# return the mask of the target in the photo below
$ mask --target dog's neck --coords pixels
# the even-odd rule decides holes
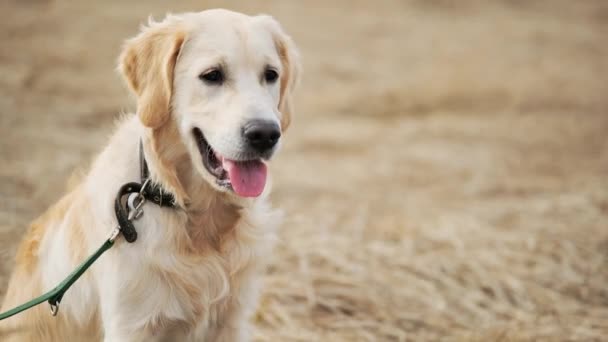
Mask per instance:
[[[186,211],[188,222],[188,229],[190,240],[186,249],[201,250],[210,247],[217,250],[221,249],[221,243],[224,237],[232,232],[241,215],[240,211],[247,203],[239,200],[233,196],[216,190],[204,180],[195,168],[174,122],[170,121],[158,129],[145,128],[142,138],[145,157],[148,164],[151,179],[174,194],[177,204]]]

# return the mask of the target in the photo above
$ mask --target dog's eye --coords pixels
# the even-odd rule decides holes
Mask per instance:
[[[210,85],[220,85],[222,84],[224,80],[224,76],[223,72],[219,69],[213,69],[211,70],[206,72],[200,75],[199,76],[199,80],[200,79],[204,82]]]
[[[278,78],[278,74],[275,70],[271,69],[266,69],[264,72],[264,78],[267,83],[275,83]]]

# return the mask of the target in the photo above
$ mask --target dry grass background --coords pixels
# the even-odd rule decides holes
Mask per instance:
[[[72,169],[86,164],[105,142],[117,113],[133,105],[114,70],[121,41],[134,34],[147,15],[222,6],[251,13],[266,12],[277,17],[300,45],[304,59],[305,77],[297,97],[298,116],[273,167],[275,178],[273,201],[287,213],[274,259],[265,276],[266,286],[255,322],[258,341],[370,341],[427,340],[514,341],[608,341],[608,3],[604,1],[328,1],[167,2],[5,0],[0,3],[0,125],[0,296],[5,288],[15,247],[27,223],[58,198]]]

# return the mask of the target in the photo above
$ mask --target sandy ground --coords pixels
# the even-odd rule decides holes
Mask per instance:
[[[252,14],[262,12],[277,16],[301,48],[305,68],[304,79],[297,97],[297,116],[274,167],[275,182],[273,202],[286,213],[274,259],[265,276],[266,285],[256,320],[256,339],[264,341],[340,341],[457,340],[590,341],[608,339],[608,22],[608,4],[604,1],[307,1],[187,2],[59,1],[7,0],[0,2],[0,252],[0,296],[4,293],[16,246],[28,223],[59,197],[72,170],[87,164],[107,139],[117,114],[134,106],[114,68],[122,40],[135,34],[139,25],[148,15],[225,6]]]

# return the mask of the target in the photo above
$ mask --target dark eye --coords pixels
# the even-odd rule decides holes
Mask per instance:
[[[212,85],[220,85],[223,83],[224,79],[224,75],[221,69],[213,69],[211,70],[206,72],[200,75],[199,76],[200,79],[207,84]]]
[[[264,78],[267,83],[274,83],[278,78],[278,74],[275,70],[271,69],[266,69],[264,72]]]

